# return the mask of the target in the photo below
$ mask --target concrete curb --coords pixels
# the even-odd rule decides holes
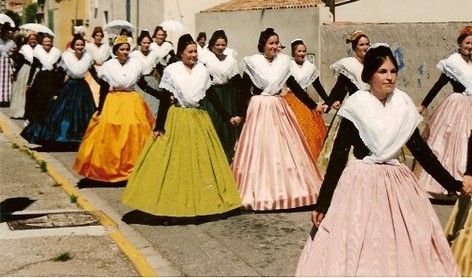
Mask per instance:
[[[30,155],[38,164],[42,161],[46,162],[47,173],[59,184],[68,195],[77,197],[77,205],[84,210],[94,215],[109,232],[110,237],[130,260],[140,275],[145,277],[158,275],[163,276],[180,276],[181,274],[168,262],[153,249],[151,244],[144,238],[120,220],[120,216],[116,214],[113,209],[106,205],[104,201],[90,193],[82,194],[74,185],[78,180],[64,165],[51,155],[44,153],[39,153],[35,151],[31,151],[26,140],[19,136],[21,129],[14,123],[13,123],[6,114],[0,111],[0,127],[5,136],[11,143],[16,144],[18,148],[26,150]],[[96,203],[102,208],[97,210]],[[116,222],[122,222],[120,225]],[[111,218],[109,214],[113,215]]]

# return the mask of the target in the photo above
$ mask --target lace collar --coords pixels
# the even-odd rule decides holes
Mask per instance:
[[[404,92],[396,88],[388,97],[384,106],[375,96],[368,91],[358,91],[347,99],[337,114],[352,122],[358,130],[362,140],[372,153],[368,156],[363,160],[368,163],[386,163],[394,165],[399,164],[396,158],[398,153],[403,145],[407,142],[422,119],[410,97]]]
[[[447,58],[441,61],[437,64],[437,68],[438,68],[445,74],[449,77],[462,84],[466,89],[464,92],[465,95],[472,95],[472,63],[467,63],[462,57],[459,53],[454,53]]]
[[[279,54],[270,62],[261,54],[257,54],[245,57],[243,60],[243,69],[250,77],[255,86],[262,90],[261,95],[278,95],[291,74],[290,65],[291,58],[284,54]]]
[[[349,78],[354,85],[356,85],[359,90],[370,90],[370,85],[362,81],[361,76],[363,68],[363,64],[353,57],[348,57],[338,60],[329,67],[334,70],[337,75],[342,74]]]
[[[310,62],[306,60],[304,61],[302,65],[297,64],[293,59],[290,64],[291,69],[291,73],[302,88],[306,90],[315,80],[319,77],[320,73],[316,66]]]
[[[159,86],[164,89],[165,89],[174,94],[174,96],[182,107],[199,107],[199,101],[205,97],[207,91],[211,85],[210,75],[204,64],[198,63],[189,71],[183,63],[180,61],[175,63],[174,63],[165,68],[161,82]]]

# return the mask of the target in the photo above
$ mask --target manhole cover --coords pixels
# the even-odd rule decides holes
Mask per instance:
[[[55,213],[33,214],[9,215],[8,227],[12,230],[44,229],[47,228],[59,228],[72,227],[87,226],[98,225],[99,221],[91,214],[86,212],[80,211],[75,212],[59,212]]]

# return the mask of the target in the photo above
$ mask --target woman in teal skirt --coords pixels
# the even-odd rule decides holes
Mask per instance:
[[[219,112],[222,118],[234,125],[238,125],[241,119],[237,117],[230,117],[210,88],[211,84],[210,76],[204,65],[197,62],[197,47],[190,35],[186,34],[179,38],[178,47],[178,55],[181,60],[168,66],[164,71],[160,86],[168,97],[161,98],[154,135],[147,143],[137,162],[122,196],[122,202],[128,206],[153,215],[177,217],[190,217],[221,214],[240,207],[241,202],[234,178],[231,171],[222,147],[207,111],[202,108],[200,104],[205,97],[212,102],[214,106]],[[171,106],[171,99],[175,102]]]
[[[223,54],[227,46],[227,38],[224,30],[216,30],[213,34],[209,42],[209,52],[205,55],[202,61],[207,68],[212,79],[212,87],[216,96],[221,102],[226,110],[231,114],[238,115],[242,115],[241,109],[238,109],[238,94],[241,81],[237,61],[232,56]],[[221,142],[229,163],[232,161],[235,150],[235,145],[239,137],[241,130],[241,125],[234,126],[222,119],[213,105],[207,101],[205,105]]]

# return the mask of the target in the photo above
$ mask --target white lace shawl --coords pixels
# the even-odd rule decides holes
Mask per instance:
[[[189,71],[183,63],[180,60],[179,62],[173,63],[164,69],[163,76],[159,87],[165,89],[174,94],[174,96],[178,101],[181,106],[193,108],[199,107],[199,101],[205,97],[207,91],[211,85],[210,75],[204,64],[198,63]]]
[[[255,54],[251,56],[248,56],[243,59],[243,70],[248,74],[255,86],[262,90],[261,95],[272,95],[272,96],[280,94],[281,90],[284,86],[291,74],[290,65],[291,58],[287,55],[279,53],[270,63],[262,54]]]
[[[449,77],[458,82],[459,82],[466,88],[463,94],[468,95],[472,95],[472,63],[467,63],[462,57],[459,53],[454,53],[447,58],[440,61],[436,66],[445,74]]]
[[[24,44],[20,49],[19,53],[22,54],[25,59],[30,63],[34,62],[33,61],[33,59],[34,49],[28,44]]]
[[[137,82],[140,78],[142,74],[142,66],[140,61],[134,58],[129,57],[125,64],[121,65],[119,61],[115,58],[107,61],[97,70],[98,77],[110,84],[112,90],[133,91],[135,88]]]
[[[144,55],[140,50],[136,50],[132,52],[131,51],[130,57],[136,58],[136,59],[140,60],[142,65],[143,65],[143,74],[146,75],[150,74],[152,71],[156,66],[158,58],[157,53],[151,51],[147,54],[149,55]]]
[[[231,56],[236,59],[237,55],[238,57],[238,52],[234,49],[227,47],[226,48],[223,53],[224,54],[230,56]]]
[[[371,154],[363,159],[365,163],[385,163],[395,165],[400,164],[396,158],[403,145],[407,142],[422,119],[410,97],[404,92],[396,88],[388,97],[385,106],[373,95],[368,91],[358,91],[347,99],[337,114],[352,122],[358,130],[362,140],[371,152]]]
[[[94,62],[92,56],[88,52],[84,52],[81,58],[79,59],[76,57],[74,51],[71,49],[66,49],[62,55],[62,59],[61,60],[60,65],[65,71],[70,78],[76,79],[83,78],[93,63]]]
[[[85,49],[90,53],[94,60],[97,65],[102,65],[111,55],[111,48],[108,44],[104,43],[99,46],[101,47],[99,47],[94,43],[86,43]]]
[[[359,90],[370,90],[370,85],[362,81],[361,77],[363,68],[363,64],[359,62],[356,58],[352,57],[348,57],[338,60],[329,67],[334,70],[337,75],[342,74],[349,78],[354,85],[356,85]]]
[[[169,54],[173,49],[173,45],[169,42],[165,41],[159,47],[156,42],[152,42],[150,45],[150,49],[157,54],[157,63],[162,65],[166,67],[170,59],[171,58]]]
[[[239,73],[238,65],[236,60],[232,56],[228,56],[221,62],[213,53],[209,53],[209,54],[205,56],[205,60],[201,62],[203,62],[207,68],[210,74],[213,78],[212,80],[212,84],[217,85],[225,84],[233,77]]]
[[[302,88],[306,90],[320,75],[319,71],[314,64],[306,60],[304,62],[302,65],[297,64],[293,59],[290,63],[291,73]]]
[[[37,45],[33,50],[34,56],[35,57],[41,62],[42,66],[41,70],[53,70],[54,68],[54,64],[57,63],[62,54],[60,50],[56,47],[52,47],[49,52],[46,52],[42,46],[41,45]]]

